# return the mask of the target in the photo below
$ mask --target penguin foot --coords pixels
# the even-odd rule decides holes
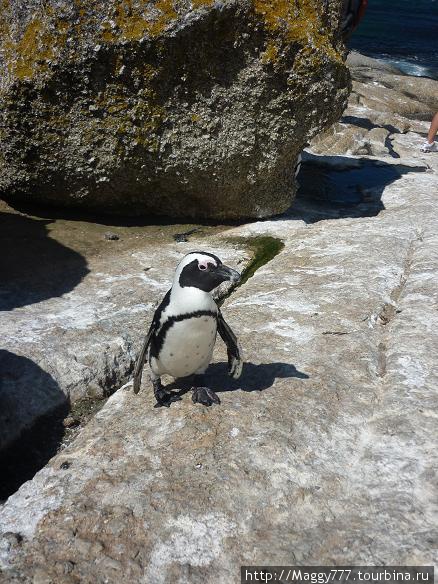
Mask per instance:
[[[154,407],[156,408],[161,407],[170,407],[171,403],[178,401],[182,399],[179,395],[165,390],[159,380],[153,382],[154,391],[154,395],[157,402]]]
[[[161,393],[160,397],[155,396],[157,400],[157,402],[154,406],[155,408],[162,407],[170,407],[171,403],[178,401],[182,399],[179,395],[169,392],[167,392],[163,390],[162,395]]]
[[[192,387],[192,399],[193,403],[200,403],[208,407],[212,405],[213,403],[217,404],[221,404],[219,397],[210,389],[206,387]]]

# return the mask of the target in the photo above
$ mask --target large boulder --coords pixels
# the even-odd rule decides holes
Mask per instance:
[[[269,216],[287,209],[295,192],[294,167],[297,155],[312,136],[338,119],[345,106],[349,90],[349,74],[344,62],[344,49],[339,32],[340,0],[319,1],[251,0],[160,0],[144,2],[137,0],[98,0],[91,2],[19,0],[3,2],[0,17],[0,193],[9,200],[82,208],[114,213],[226,218]]]

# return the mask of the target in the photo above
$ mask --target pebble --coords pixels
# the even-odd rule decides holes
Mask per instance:
[[[70,428],[78,425],[80,421],[70,415],[63,420],[63,426],[66,428]]]
[[[119,235],[116,234],[112,232],[106,232],[104,236],[105,239],[108,240],[115,241],[120,239]]]

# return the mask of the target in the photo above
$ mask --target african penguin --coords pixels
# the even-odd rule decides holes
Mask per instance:
[[[135,394],[139,392],[144,361],[148,355],[154,392],[157,403],[155,407],[164,406],[169,407],[172,402],[182,398],[165,390],[161,383],[160,377],[165,373],[177,378],[195,375],[195,385],[192,389],[192,400],[208,406],[221,403],[218,396],[210,389],[202,385],[203,376],[211,360],[217,331],[227,346],[229,373],[234,379],[240,377],[242,366],[239,346],[236,337],[224,319],[211,293],[220,284],[225,281],[238,282],[241,276],[238,272],[224,265],[216,255],[204,252],[191,252],[184,257],[177,267],[171,289],[166,294],[155,313],[135,367],[133,385]]]

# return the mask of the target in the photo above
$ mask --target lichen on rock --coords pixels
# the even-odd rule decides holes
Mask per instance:
[[[0,26],[0,192],[8,199],[125,214],[230,219],[268,216],[286,210],[295,194],[294,165],[297,155],[312,135],[339,119],[348,97],[350,79],[343,61],[344,49],[338,31],[340,0],[330,0],[324,9],[315,0],[295,1],[277,0],[181,1],[97,0],[93,2],[52,0],[45,3],[3,0]]]

